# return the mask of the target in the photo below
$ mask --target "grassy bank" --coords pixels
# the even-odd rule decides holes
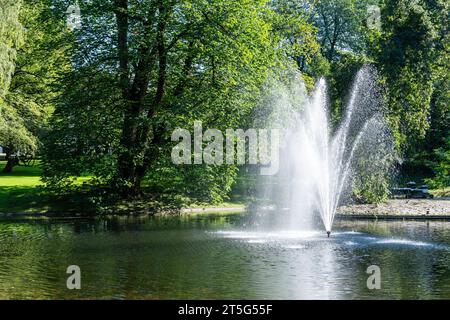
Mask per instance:
[[[40,178],[42,172],[38,161],[32,166],[18,166],[14,168],[12,173],[8,174],[0,173],[0,213],[25,213],[29,214],[40,213],[69,213],[73,212],[80,213],[87,213],[91,211],[95,204],[89,202],[85,194],[75,194],[64,197],[58,197],[50,194],[44,190]],[[214,205],[204,204],[190,205],[190,212],[202,212],[211,209],[216,210],[221,209],[233,211],[244,207],[248,199],[242,196],[248,188],[248,182],[238,180],[231,196],[231,201]],[[146,200],[135,202],[123,201],[106,210],[106,213],[149,213],[164,207],[170,202],[160,198],[157,199],[150,196]],[[437,197],[442,196],[449,196],[450,192],[450,188],[430,191]],[[173,206],[168,208],[176,211],[179,204],[173,204]],[[3,169],[5,162],[0,160],[0,169]],[[80,179],[80,182],[85,181],[88,177]]]
[[[42,194],[40,178],[41,170],[39,167],[39,163],[36,163],[32,166],[27,167],[21,166],[14,167],[13,172],[6,174],[0,171],[0,212],[7,213],[20,212],[24,212],[28,213],[33,212],[42,212],[47,211],[48,207],[47,199]],[[5,164],[5,161],[0,161],[0,169],[2,170]]]
[[[14,167],[13,172],[6,174],[1,171],[5,165],[5,161],[0,161],[0,214],[38,214],[53,213],[57,214],[66,213],[76,213],[91,214],[95,206],[86,194],[80,193],[76,193],[62,197],[59,197],[49,193],[44,189],[40,178],[42,171],[37,160],[32,166],[18,166]],[[102,212],[96,213],[116,213],[120,214],[133,213],[153,213],[161,208],[165,211],[170,212],[175,212],[180,205],[163,198],[154,198],[150,196],[144,200],[133,202],[127,201],[123,201],[114,205]],[[212,206],[208,204],[198,204],[189,206],[193,212],[203,211],[206,209],[213,209],[213,211],[219,208],[223,211],[232,210],[244,207],[244,203],[240,197],[236,196],[229,202],[222,203]],[[84,177],[79,179],[79,184],[86,180],[90,177]]]
[[[44,189],[44,186],[40,179],[42,172],[39,161],[35,161],[31,166],[15,166],[12,173],[5,173],[1,172],[5,165],[5,161],[0,161],[0,213],[12,214],[16,213],[35,214],[39,214],[51,212],[54,213],[68,213],[73,212],[76,207],[77,195],[63,197],[55,196]],[[86,181],[88,177],[79,178],[79,183]]]

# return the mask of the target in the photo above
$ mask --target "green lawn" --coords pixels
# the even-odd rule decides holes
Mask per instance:
[[[49,194],[42,189],[43,185],[39,178],[42,173],[38,160],[33,166],[26,167],[24,166],[17,166],[13,168],[13,172],[9,174],[5,174],[1,172],[5,165],[5,161],[0,161],[0,213],[40,213],[53,212],[62,213],[71,211],[76,208],[83,210],[80,206],[87,205],[82,202],[82,195],[78,194],[62,198]],[[231,207],[242,206],[243,202],[233,198],[231,202],[225,202],[217,206],[226,208]],[[81,183],[93,177],[86,175],[77,179],[77,183]],[[208,205],[198,205],[198,207],[208,207]],[[120,209],[120,205],[116,208]],[[143,204],[148,206],[150,204]]]
[[[5,161],[0,161],[0,213],[43,213],[51,210],[65,210],[67,206],[65,201],[61,201],[55,197],[51,197],[42,190],[41,186],[43,186],[40,177],[42,170],[38,161],[32,166],[27,167],[23,166],[17,166],[13,168],[13,172],[8,174],[1,172],[5,165]],[[87,180],[91,177],[83,177],[78,179],[79,183]]]
[[[40,193],[39,185],[41,185],[40,178],[41,170],[37,161],[34,166],[27,167],[21,166],[14,167],[12,173],[8,174],[0,172],[0,212],[4,213],[23,212],[39,212],[46,211],[45,198]],[[0,170],[2,170],[5,165],[5,161],[0,161]]]
[[[13,168],[13,172],[9,174],[6,174],[0,171],[0,187],[20,186],[25,187],[32,187],[36,186],[40,184],[40,176],[42,171],[39,166],[39,162],[37,160],[35,164],[36,165],[28,167],[22,166],[17,166]],[[0,161],[0,169],[2,170],[5,165],[5,161]]]

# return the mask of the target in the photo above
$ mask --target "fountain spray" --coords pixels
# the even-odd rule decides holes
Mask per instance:
[[[271,191],[277,198],[275,202],[285,208],[289,208],[294,218],[290,218],[289,224],[305,229],[314,227],[313,215],[319,213],[328,238],[330,237],[334,219],[338,206],[350,200],[354,183],[373,177],[381,177],[388,173],[395,158],[394,145],[388,124],[384,119],[382,99],[377,85],[376,70],[369,66],[365,66],[356,75],[347,105],[343,110],[340,123],[334,126],[330,118],[332,113],[328,98],[326,81],[322,78],[317,83],[312,93],[308,94],[301,80],[293,82],[292,87],[278,90],[269,103],[273,103],[274,112],[269,118],[271,127],[281,128],[285,130],[281,151],[282,162],[276,183],[270,184],[264,183],[264,194]]]

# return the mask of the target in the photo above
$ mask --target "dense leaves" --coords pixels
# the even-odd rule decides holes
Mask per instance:
[[[59,94],[55,84],[59,79],[59,74],[65,69],[69,69],[70,63],[64,49],[65,42],[62,23],[48,11],[49,2],[32,0],[25,0],[20,8],[20,15],[18,6],[14,7],[21,23],[20,28],[22,43],[17,49],[16,56],[13,69],[9,73],[8,82],[8,91],[4,94],[0,112],[0,143],[3,147],[8,161],[4,171],[11,171],[13,165],[17,163],[17,156],[24,155],[34,156],[40,146],[40,139],[46,131],[46,123],[53,110],[53,99]],[[8,29],[14,30],[14,26],[9,25]]]
[[[143,188],[153,195],[169,194],[201,201],[220,202],[227,198],[237,176],[238,166],[174,165],[170,160],[172,130],[180,127],[193,131],[194,121],[202,121],[204,128],[247,128],[254,123],[252,117],[270,83],[283,80],[294,71],[301,73],[309,91],[319,77],[326,77],[329,84],[332,124],[338,124],[344,112],[349,88],[358,70],[365,64],[371,64],[379,71],[381,92],[396,147],[405,160],[402,169],[422,167],[434,187],[448,185],[448,144],[450,117],[449,104],[449,62],[448,1],[442,0],[328,0],[324,1],[260,0],[105,0],[81,2],[81,27],[70,30],[65,27],[67,0],[23,0],[23,2],[0,0],[0,143],[9,155],[16,153],[43,154],[44,181],[50,189],[72,192],[77,186],[83,189],[88,185],[121,198],[141,198]],[[387,174],[378,175],[366,168],[353,195],[359,201],[378,202],[386,197],[390,182]],[[366,23],[368,5],[379,5],[381,9],[381,29],[370,29]],[[361,167],[370,168],[370,163],[361,163]]]
[[[45,180],[54,185],[88,172],[128,196],[139,196],[142,181],[150,169],[156,170],[148,176],[156,177],[158,171],[173,165],[159,159],[170,157],[170,134],[176,127],[191,128],[194,120],[202,120],[205,126],[223,129],[238,125],[243,117],[249,114],[258,97],[258,93],[267,76],[270,67],[275,64],[274,40],[269,34],[271,18],[264,1],[223,1],[211,3],[204,1],[102,1],[82,6],[82,29],[76,30],[77,48],[73,55],[75,70],[67,74],[65,92],[52,120],[53,130],[46,147]],[[204,177],[191,180],[191,185],[207,180],[207,169]],[[157,180],[163,187],[168,176],[160,176]],[[190,168],[175,168],[182,173],[195,170]],[[223,194],[230,188],[222,186]],[[215,185],[209,192],[216,194]]]

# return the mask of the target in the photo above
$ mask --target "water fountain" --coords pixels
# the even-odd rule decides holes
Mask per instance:
[[[383,117],[382,106],[374,70],[370,67],[364,67],[357,74],[344,112],[338,125],[333,127],[331,123],[326,81],[322,78],[318,81],[312,94],[308,95],[300,78],[292,81],[290,89],[275,89],[275,98],[270,99],[271,116],[267,117],[269,126],[283,128],[282,150],[280,152],[280,171],[277,177],[273,177],[271,183],[266,183],[263,191],[276,205],[278,212],[282,208],[289,212],[286,225],[299,229],[312,229],[315,214],[320,216],[328,236],[330,236],[336,211],[339,205],[350,200],[354,182],[369,177],[373,178],[384,176],[392,163],[393,145],[389,130]],[[292,97],[292,95],[301,95],[302,97]]]

